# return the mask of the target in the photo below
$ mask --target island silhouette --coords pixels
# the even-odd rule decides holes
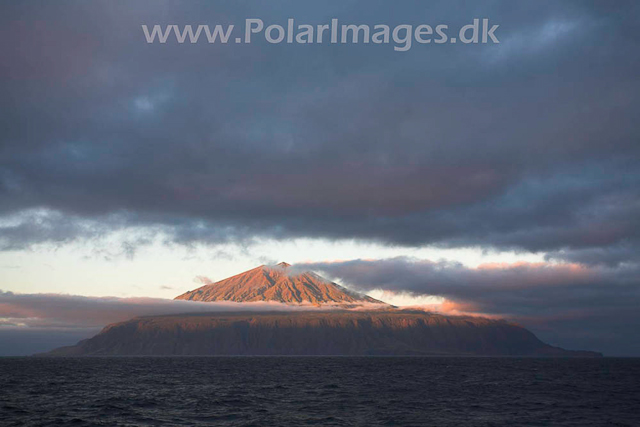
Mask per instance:
[[[567,350],[544,343],[524,327],[510,321],[473,316],[451,316],[420,310],[401,309],[353,291],[328,280],[313,272],[300,270],[285,262],[274,265],[263,265],[220,281],[181,294],[174,299],[207,302],[231,301],[236,303],[273,302],[290,305],[292,311],[271,311],[264,309],[253,311],[198,313],[144,316],[108,325],[100,333],[73,346],[59,348],[43,355],[49,356],[130,356],[155,355],[159,356],[250,355],[398,355],[453,356],[602,357],[598,352]]]

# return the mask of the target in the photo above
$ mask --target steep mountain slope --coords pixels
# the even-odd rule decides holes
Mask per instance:
[[[333,303],[372,303],[385,304],[380,301],[352,292],[337,284],[329,281],[312,272],[294,273],[289,264],[283,262],[274,266],[261,266],[223,280],[187,292],[175,298],[181,300],[206,301],[231,301],[240,302],[273,301],[285,303],[310,303],[314,304]]]
[[[573,352],[550,346],[539,340],[534,334],[519,326],[505,321],[468,317],[449,317],[425,312],[388,309],[373,311],[314,311],[243,313],[219,313],[141,317],[110,325],[93,338],[79,342],[76,346],[61,348],[46,354],[50,356],[144,355],[471,355],[494,356],[593,357],[601,355],[593,352]]]

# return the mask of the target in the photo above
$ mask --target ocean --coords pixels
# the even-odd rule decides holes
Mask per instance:
[[[518,426],[600,426],[605,425],[640,426],[640,359],[616,359],[444,358],[422,357],[193,357],[37,358],[0,358],[0,424],[8,426],[37,425],[182,425],[271,426],[325,425],[334,426]]]

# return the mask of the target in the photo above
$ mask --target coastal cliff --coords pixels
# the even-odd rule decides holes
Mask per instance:
[[[243,313],[217,313],[140,317],[107,326],[97,335],[74,346],[60,348],[46,354],[50,356],[110,356],[143,355],[173,356],[178,355],[404,355],[515,356],[568,357],[593,357],[601,355],[595,352],[569,351],[545,344],[525,328],[506,321],[474,317],[445,316],[426,312],[388,309],[372,311],[314,311]]]

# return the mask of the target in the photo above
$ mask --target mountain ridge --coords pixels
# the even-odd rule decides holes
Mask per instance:
[[[274,265],[262,265],[219,281],[205,285],[177,296],[173,299],[210,302],[215,301],[252,302],[261,301],[274,301],[289,304],[309,303],[314,304],[362,304],[367,303],[388,305],[383,302],[365,295],[361,295],[326,279],[311,271],[295,272],[290,264],[283,262]]]

